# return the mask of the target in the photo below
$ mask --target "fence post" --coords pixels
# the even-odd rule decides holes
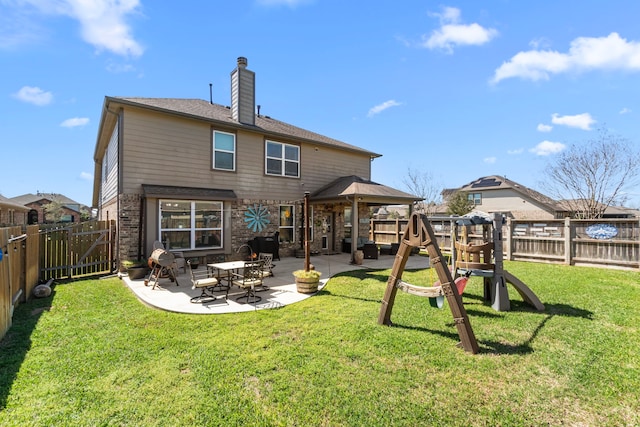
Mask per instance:
[[[503,234],[505,237],[505,245],[506,251],[504,259],[511,261],[512,259],[512,229],[513,231],[512,222],[512,218],[507,218],[506,227],[506,233],[503,229]]]
[[[570,217],[565,217],[564,221],[564,245],[565,261],[564,259],[565,264],[570,265],[572,264],[573,242],[573,228],[571,224],[571,220]]]

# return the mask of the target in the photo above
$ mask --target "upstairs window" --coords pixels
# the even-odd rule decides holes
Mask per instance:
[[[300,147],[295,145],[287,144],[271,141],[266,141],[266,148],[265,171],[267,175],[273,175],[291,177],[295,177],[296,178],[300,176],[300,170],[299,166],[300,162]]]
[[[213,168],[222,170],[235,171],[235,134],[218,131],[213,131]]]
[[[468,193],[468,200],[471,202],[475,205],[481,205],[482,203],[482,194],[480,193]]]

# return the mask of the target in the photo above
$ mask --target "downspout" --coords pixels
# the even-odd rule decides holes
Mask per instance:
[[[146,236],[146,221],[144,221],[145,212],[146,198],[143,193],[140,202],[140,207],[138,233],[138,259],[143,259],[143,237]],[[146,244],[146,237],[145,239],[144,239]],[[144,225],[144,231],[143,228],[143,223]]]

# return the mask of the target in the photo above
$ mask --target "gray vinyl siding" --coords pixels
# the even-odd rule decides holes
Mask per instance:
[[[113,131],[103,159],[103,182],[101,188],[101,204],[103,204],[117,196],[118,168],[118,146],[119,142],[117,121]]]
[[[477,206],[480,210],[495,211],[499,209],[511,211],[516,210],[522,211],[525,210],[540,210],[541,208],[536,202],[530,199],[526,199],[520,194],[511,189],[506,189],[502,190],[469,191],[473,193],[482,193],[482,204]]]
[[[299,200],[305,191],[313,192],[340,176],[355,175],[370,179],[370,156],[287,139],[268,138],[275,141],[301,146],[301,178],[269,176],[265,175],[265,136],[259,133],[221,128],[214,129],[236,134],[236,172],[212,170],[212,127],[207,123],[189,119],[157,114],[139,109],[127,108],[123,129],[123,193],[140,193],[142,183],[147,184],[226,189],[232,189],[240,199]]]

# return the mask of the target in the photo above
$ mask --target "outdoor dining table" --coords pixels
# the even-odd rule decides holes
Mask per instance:
[[[225,262],[207,264],[207,268],[211,271],[215,270],[215,275],[218,279],[220,283],[223,278],[227,281],[227,286],[231,286],[232,278],[233,273],[237,273],[239,270],[244,269],[245,261],[229,261]],[[221,276],[226,275],[226,278]]]

